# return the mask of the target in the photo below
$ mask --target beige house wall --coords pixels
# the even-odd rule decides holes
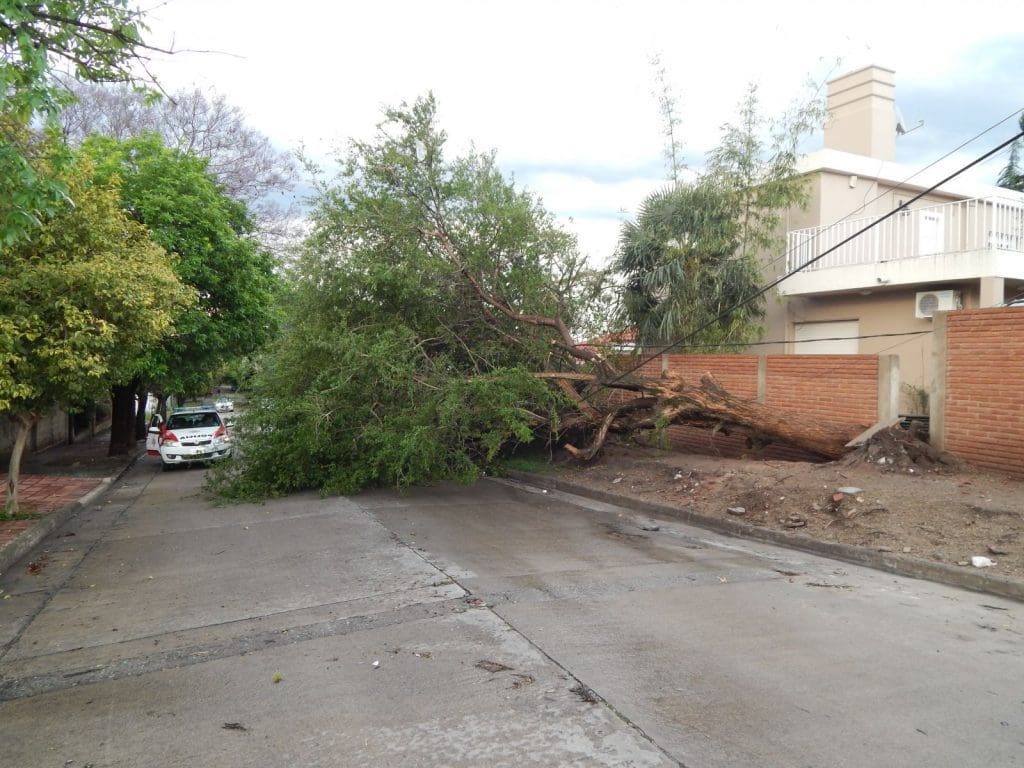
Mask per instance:
[[[890,212],[917,194],[921,190],[828,170],[817,173],[809,186],[811,201],[806,211],[794,213],[791,219],[795,224],[789,229],[798,229],[832,224],[847,219],[875,218]],[[917,208],[943,204],[961,199],[955,196],[934,193],[915,201],[912,207]]]
[[[764,343],[749,349],[760,354],[801,354],[801,345],[793,343],[796,324],[857,320],[859,338],[856,351],[866,355],[889,354],[898,356],[901,387],[899,413],[928,413],[920,394],[933,390],[933,320],[916,318],[916,295],[923,291],[959,290],[963,309],[998,306],[1024,292],[1024,282],[1018,270],[997,259],[979,260],[975,243],[967,241],[969,207],[953,206],[943,212],[947,225],[944,258],[954,257],[961,271],[944,262],[933,269],[921,265],[919,253],[901,253],[894,248],[921,248],[917,234],[885,241],[892,244],[877,263],[866,262],[809,272],[789,284],[785,298],[772,288],[765,300]],[[916,170],[894,163],[897,130],[893,71],[879,67],[870,67],[842,76],[829,83],[828,104],[831,117],[825,128],[825,148],[802,158],[800,166],[806,177],[808,200],[805,208],[788,210],[780,217],[780,247],[761,255],[765,281],[771,283],[786,273],[786,233],[858,220],[877,219],[908,203],[911,198],[942,180],[940,168]],[[931,193],[910,205],[914,209],[997,196],[1014,200],[1014,193],[960,180],[943,185],[944,193]],[[899,273],[894,265],[916,265],[919,272]],[[915,233],[913,219],[899,230]],[[893,220],[882,225],[896,231]],[[842,231],[855,232],[855,224]],[[1009,252],[992,251],[1002,257]]]
[[[934,383],[931,359],[933,349],[932,320],[915,318],[917,287],[905,289],[879,290],[866,295],[856,294],[836,294],[812,297],[769,298],[765,339],[793,340],[795,323],[856,320],[859,324],[859,336],[877,336],[859,339],[858,354],[892,354],[898,356],[902,383],[899,409],[901,413],[915,413],[922,409],[915,393],[919,390],[930,391]],[[927,290],[960,290],[964,310],[980,307],[980,280],[968,283],[928,286]],[[782,351],[792,354],[800,354],[799,345],[789,343],[770,347],[772,355]],[[886,334],[925,332],[914,336],[886,336]],[[1012,297],[1007,288],[1004,293],[1004,301]]]

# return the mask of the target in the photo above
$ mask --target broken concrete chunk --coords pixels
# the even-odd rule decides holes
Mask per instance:
[[[971,565],[978,568],[991,567],[995,566],[996,562],[987,557],[981,556],[971,556]]]
[[[741,516],[746,513],[746,509],[741,506],[736,506],[727,508],[727,513],[733,515],[737,516]]]

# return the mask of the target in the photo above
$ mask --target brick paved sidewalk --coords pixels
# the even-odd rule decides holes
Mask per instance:
[[[68,476],[23,474],[20,478],[19,489],[19,505],[22,512],[28,512],[38,516],[43,516],[74,502],[100,485],[101,479],[90,477],[72,477]],[[20,533],[33,525],[36,520],[0,520],[0,548],[14,540]],[[0,488],[6,489],[7,474],[3,472],[0,476]]]
[[[62,523],[73,510],[73,504],[87,494],[110,483],[110,479],[119,477],[137,456],[107,456],[109,434],[104,432],[70,445],[59,445],[25,457],[22,463],[19,490],[19,504],[21,512],[34,514],[32,519],[7,521],[0,519],[0,569],[6,568],[38,542],[51,530]],[[0,472],[0,505],[5,498],[7,475]],[[143,450],[144,443],[138,442],[136,453]]]

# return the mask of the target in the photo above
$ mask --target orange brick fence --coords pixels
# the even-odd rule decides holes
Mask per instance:
[[[967,310],[937,314],[934,320],[935,389],[930,399],[932,444],[980,467],[1024,476],[1024,307]]]
[[[694,355],[664,354],[645,365],[641,373],[648,376],[670,373],[696,380],[704,373],[711,373],[724,388],[733,394],[826,422],[867,427],[881,420],[894,418],[897,414],[899,383],[898,357],[891,355],[746,355],[742,354]],[[678,450],[736,456],[750,452],[745,437],[711,432],[700,428],[673,425],[665,430],[665,434],[670,446]],[[778,458],[808,458],[805,453],[788,447],[772,446],[764,454]]]
[[[934,320],[934,386],[929,395],[932,444],[980,467],[1024,476],[1024,307],[963,310],[937,314]],[[695,380],[708,371],[731,393],[826,422],[867,426],[897,417],[900,380],[897,355],[681,355],[665,354],[646,364],[641,372],[648,377],[670,372]],[[750,452],[744,437],[673,425],[665,431],[669,445],[678,450],[734,456]],[[780,458],[807,458],[796,450],[773,445],[763,455]]]

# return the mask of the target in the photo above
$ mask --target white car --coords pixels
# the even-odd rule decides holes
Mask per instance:
[[[222,398],[217,400],[215,405],[217,412],[234,412],[234,405],[232,400],[226,398]]]
[[[230,457],[232,450],[230,434],[219,413],[212,407],[178,409],[172,413],[165,424],[161,422],[159,415],[154,416],[147,437],[147,452],[151,455],[159,455],[165,470],[177,465],[221,460]]]

